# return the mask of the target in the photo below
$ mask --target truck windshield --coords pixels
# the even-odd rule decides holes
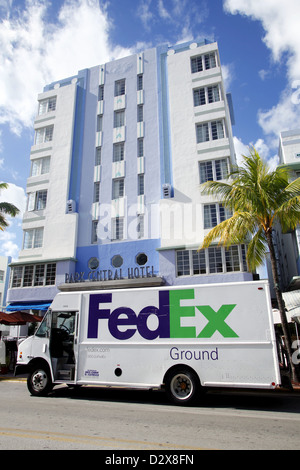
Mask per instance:
[[[66,331],[70,334],[74,334],[75,324],[75,312],[68,312],[62,311],[64,312],[53,312],[52,323],[52,328],[62,329]]]
[[[36,336],[41,337],[47,337],[47,339],[50,335],[51,323],[51,312],[49,309],[43,318],[43,319],[40,325],[35,334]]]

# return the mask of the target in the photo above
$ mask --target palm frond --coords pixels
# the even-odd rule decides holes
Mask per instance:
[[[246,259],[248,267],[249,267],[250,271],[254,271],[258,267],[263,264],[266,255],[267,249],[268,251],[266,240],[264,234],[263,228],[261,226],[248,244]]]
[[[244,212],[235,212],[231,217],[225,220],[213,228],[208,232],[199,248],[199,250],[209,247],[211,243],[217,240],[219,245],[222,245],[228,248],[228,247],[232,245],[244,243],[246,239],[248,239],[250,234],[255,233],[257,223],[253,218],[250,213]]]
[[[0,202],[0,212],[4,213],[13,217],[14,217],[19,213],[19,209],[14,205],[10,203],[4,202]]]

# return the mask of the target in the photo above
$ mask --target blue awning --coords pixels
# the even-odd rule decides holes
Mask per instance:
[[[9,312],[15,311],[30,310],[41,310],[46,311],[49,307],[51,305],[51,301],[47,301],[43,302],[31,302],[11,303],[10,305],[6,306],[6,311]]]

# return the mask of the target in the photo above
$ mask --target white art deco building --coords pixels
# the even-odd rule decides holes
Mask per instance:
[[[34,123],[35,137],[30,155],[31,171],[27,181],[28,206],[23,219],[24,242],[17,262],[13,262],[8,301],[13,309],[45,309],[59,289],[72,288],[141,285],[207,283],[252,280],[245,263],[245,246],[233,246],[227,251],[216,245],[198,253],[198,248],[208,230],[228,216],[221,203],[201,194],[201,182],[224,179],[235,159],[232,135],[232,112],[231,101],[224,88],[217,44],[205,41],[201,43],[187,43],[170,47],[164,45],[121,59],[80,71],[75,76],[47,85],[38,97],[37,115]]]

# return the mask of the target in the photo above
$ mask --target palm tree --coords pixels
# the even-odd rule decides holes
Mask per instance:
[[[277,223],[281,225],[283,232],[295,229],[300,220],[300,177],[289,183],[289,171],[284,167],[279,167],[272,171],[254,148],[250,148],[250,156],[243,156],[243,165],[236,167],[230,174],[225,182],[207,181],[204,185],[203,193],[216,196],[221,200],[223,205],[231,211],[233,215],[209,231],[199,249],[207,248],[214,240],[218,239],[220,245],[227,247],[234,244],[244,243],[249,240],[247,252],[247,263],[249,268],[252,272],[263,263],[266,254],[269,249],[272,273],[283,332],[292,373],[292,380],[299,381],[298,372],[292,360],[292,344],[281,290],[279,286],[279,277],[272,235]]]
[[[7,214],[8,215],[12,217],[14,217],[19,213],[19,209],[14,205],[10,203],[6,202],[0,202],[0,230],[3,230],[2,231],[9,225],[6,219]],[[0,191],[8,188],[8,184],[4,182],[0,183]]]

